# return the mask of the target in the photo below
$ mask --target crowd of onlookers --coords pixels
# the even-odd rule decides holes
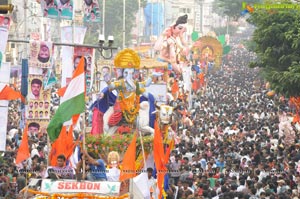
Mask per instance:
[[[278,198],[283,199],[300,197],[300,124],[293,124],[289,120],[294,112],[287,99],[277,95],[268,96],[268,89],[265,81],[260,77],[258,68],[251,69],[247,67],[249,61],[255,59],[255,55],[247,51],[242,45],[234,45],[229,55],[225,57],[221,69],[217,71],[209,71],[205,76],[205,85],[188,97],[178,99],[179,108],[176,112],[178,119],[176,134],[176,145],[171,154],[168,166],[169,170],[169,182],[166,192],[169,199],[183,199],[187,198],[194,199],[222,199],[247,198],[251,199],[260,198]],[[18,128],[20,120],[19,102],[11,102],[10,107],[7,142],[7,150],[0,158],[0,197],[5,195],[9,198],[13,198],[11,194],[23,189],[27,185],[30,178],[37,177],[45,177],[48,155],[47,137],[43,136],[38,139],[29,137],[30,158],[21,165],[15,165],[16,150],[20,144],[22,133]],[[30,170],[36,172],[18,172],[16,166]]]
[[[254,55],[238,44],[232,50],[221,70],[206,75],[206,90],[204,95],[199,89],[199,93],[193,95],[193,105],[191,110],[188,109],[188,103],[184,102],[176,114],[183,114],[177,133],[178,139],[176,149],[172,152],[169,165],[170,173],[170,185],[167,198],[174,198],[181,199],[188,198],[192,199],[203,198],[223,199],[244,198],[278,198],[283,199],[300,197],[300,142],[299,138],[300,128],[299,124],[292,124],[290,119],[295,111],[290,105],[288,100],[278,95],[269,95],[264,81],[259,75],[259,68],[251,69],[247,67],[249,61],[255,59]]]

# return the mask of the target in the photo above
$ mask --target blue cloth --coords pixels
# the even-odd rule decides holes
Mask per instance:
[[[164,189],[166,193],[169,189],[169,175],[167,172],[164,177]]]
[[[95,180],[99,180],[103,179],[107,180],[106,171],[105,165],[103,160],[102,159],[98,159],[97,161],[99,164],[100,165],[95,165],[89,164],[90,169],[90,173],[95,177]]]
[[[195,70],[198,75],[201,71],[200,67],[197,65],[193,65],[192,68],[192,70]]]
[[[104,95],[105,96],[101,99],[97,99],[91,106],[90,109],[91,111],[94,107],[98,109],[100,112],[105,113],[109,108],[109,107],[114,105],[116,101],[117,97],[111,91],[110,93],[108,86],[101,91]]]
[[[90,107],[90,110],[93,110],[94,107],[98,109],[100,112],[105,113],[108,109],[109,107],[114,105],[116,101],[117,97],[111,92],[110,92],[108,87],[107,87],[103,89],[102,92],[104,95],[105,96],[101,99],[97,99]],[[144,97],[146,96],[141,96],[140,99],[140,103],[144,101],[148,101],[149,103],[149,126],[153,128],[154,128],[154,123],[156,118],[156,114],[153,114],[151,113],[155,111],[155,98],[153,94],[149,93],[148,94],[148,98]]]

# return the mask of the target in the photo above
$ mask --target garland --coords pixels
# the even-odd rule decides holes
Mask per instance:
[[[46,192],[36,191],[31,189],[27,189],[27,190],[22,191],[24,192],[28,191],[27,192],[37,195],[42,195],[35,198],[40,199],[50,199],[67,198],[82,198],[87,199],[85,198],[94,199],[125,199],[129,198],[129,194],[128,193],[121,196],[97,196],[90,194],[83,193],[69,194],[51,194]]]
[[[107,135],[93,136],[95,135],[87,135],[86,138],[86,143],[87,151],[91,152],[95,154],[100,154],[102,158],[103,157],[107,157],[108,153],[111,151],[115,151],[119,152],[120,157],[122,160],[122,157],[130,143],[132,139],[133,135],[134,134],[115,134],[111,136]],[[148,153],[152,151],[153,143],[153,137],[151,136],[144,136],[143,139],[145,154],[150,154]],[[141,150],[140,141],[140,137],[138,137],[136,142],[137,146],[137,155]]]
[[[132,93],[127,97],[124,96],[122,89],[120,89],[119,94],[119,99],[120,105],[123,115],[123,116],[128,123],[131,124],[134,122],[139,112],[140,104],[140,98],[139,83],[136,83],[136,93]],[[123,89],[125,86],[125,84],[123,80],[122,83]]]
[[[138,171],[142,170],[144,166],[144,162],[143,155],[142,151],[141,151],[136,159],[135,163],[135,167],[137,171]],[[145,158],[147,158],[148,154],[148,153],[145,152]]]

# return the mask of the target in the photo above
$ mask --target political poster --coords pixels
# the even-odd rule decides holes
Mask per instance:
[[[94,50],[93,48],[81,47],[75,47],[74,50],[73,66],[73,70],[75,70],[82,56],[84,57],[86,76],[86,86],[87,92],[90,92],[92,85],[93,79],[94,63],[93,65],[94,59],[93,61]],[[68,79],[67,82],[68,82],[72,79]]]
[[[73,18],[73,9],[74,7],[73,0],[58,0],[58,10],[60,18],[63,19],[72,20]]]
[[[84,17],[84,21],[89,22],[99,22],[101,21],[100,10],[98,0],[83,0],[83,5]]]
[[[29,65],[30,67],[39,68],[49,68],[51,67],[52,51],[53,47],[52,42],[39,41],[35,40],[31,40],[30,43],[30,54]]]
[[[11,21],[10,17],[4,16],[0,16],[0,47],[0,68],[2,63],[6,48],[8,38],[9,30],[10,25]]]
[[[57,0],[42,0],[41,3],[43,16],[45,17],[52,18],[58,18],[59,16],[58,5]]]

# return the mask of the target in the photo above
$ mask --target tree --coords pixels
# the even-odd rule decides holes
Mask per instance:
[[[268,11],[264,10],[256,11],[248,18],[248,22],[256,26],[252,40],[255,44],[254,50],[258,57],[257,61],[250,64],[251,68],[257,66],[262,68],[262,74],[271,85],[272,89],[281,94],[288,97],[293,96],[300,96],[300,22],[300,13],[295,10],[288,9],[290,10],[270,10]]]
[[[119,0],[110,0],[105,2],[105,31],[104,36],[114,35],[114,46],[122,47],[123,37],[123,1]],[[138,11],[138,0],[126,0],[126,5],[125,9],[126,15],[125,21],[126,27],[125,29],[126,39],[125,43],[127,47],[131,40],[132,34],[131,36],[131,31],[136,22],[136,14]],[[88,27],[88,32],[86,37],[85,42],[89,42],[94,43],[98,41],[98,36],[102,26],[102,22],[98,23],[88,23],[84,24]],[[141,0],[141,7],[146,6],[146,0]],[[102,8],[102,2],[104,1],[99,1],[99,7]]]

